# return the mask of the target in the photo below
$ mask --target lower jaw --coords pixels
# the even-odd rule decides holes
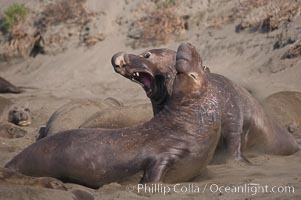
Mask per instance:
[[[27,126],[31,124],[30,122],[26,121],[21,121],[17,124],[20,126]]]

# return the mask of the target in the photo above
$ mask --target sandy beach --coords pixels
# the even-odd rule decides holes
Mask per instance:
[[[173,1],[162,1],[172,4],[170,9],[182,20],[184,25],[179,35],[167,36],[168,40],[155,43],[146,43],[141,36],[137,38],[130,34],[134,30],[139,32],[139,26],[135,28],[135,20],[139,19],[155,10],[161,9],[159,1],[148,1],[128,0],[122,1],[88,0],[83,3],[85,10],[94,14],[89,15],[91,21],[84,25],[89,27],[92,36],[104,36],[92,45],[86,45],[79,42],[82,28],[75,24],[71,23],[52,25],[45,34],[45,38],[53,33],[58,33],[63,42],[58,42],[58,46],[46,48],[46,53],[24,58],[14,57],[9,60],[0,59],[0,76],[14,84],[28,89],[20,94],[0,94],[1,97],[5,97],[20,105],[25,105],[31,109],[33,119],[31,125],[23,129],[29,132],[25,137],[16,139],[6,139],[0,138],[0,166],[3,166],[19,152],[35,141],[40,127],[45,125],[53,112],[66,103],[78,99],[104,99],[110,97],[116,98],[126,105],[134,105],[138,103],[149,103],[149,100],[141,87],[114,72],[111,63],[111,57],[116,53],[122,51],[136,54],[149,49],[165,47],[175,50],[181,42],[189,42],[197,47],[203,60],[204,65],[208,66],[212,72],[224,75],[233,81],[246,88],[261,102],[269,95],[279,91],[301,91],[301,52],[290,58],[285,57],[288,51],[301,40],[301,1],[293,1],[300,7],[296,14],[288,20],[281,21],[273,31],[263,32],[246,29],[236,32],[237,26],[251,18],[255,22],[261,20],[262,12],[268,11],[255,6],[247,13],[238,13],[235,9],[240,8],[239,1],[234,0],[224,1],[213,0],[199,1],[195,0],[185,1],[177,1],[173,6]],[[221,164],[209,165],[206,171],[191,182],[181,183],[177,186],[173,185],[163,184],[161,188],[170,189],[167,193],[138,189],[137,182],[133,181],[125,184],[112,183],[95,190],[90,189],[79,185],[67,183],[68,191],[54,190],[21,185],[0,184],[0,199],[86,199],[74,195],[71,191],[77,189],[89,192],[94,199],[238,199],[301,199],[301,151],[289,156],[255,155],[250,154],[249,158],[255,165],[250,165],[239,162],[231,161]],[[13,2],[25,3],[35,13],[40,11],[48,4],[43,1],[27,0],[14,1],[0,0],[1,14]],[[280,4],[275,3],[270,7],[278,12]],[[0,46],[5,45],[5,37],[0,35]],[[234,191],[238,186],[245,187],[247,191]],[[171,27],[167,24],[164,29],[170,28],[174,32],[180,29]],[[286,15],[275,13],[282,20]],[[266,186],[267,191],[259,191]],[[7,52],[2,48],[0,53]],[[188,187],[195,188],[189,191]],[[286,43],[291,40],[295,42]]]

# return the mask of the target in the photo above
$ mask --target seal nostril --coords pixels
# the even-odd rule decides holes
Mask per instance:
[[[120,52],[118,53],[117,53],[114,55],[113,56],[111,59],[111,63],[114,68],[117,67],[121,68],[123,64],[124,60],[123,60],[124,58],[124,54],[126,53]]]
[[[114,70],[118,73],[122,70],[121,69],[119,65],[115,65],[117,66],[114,66]]]

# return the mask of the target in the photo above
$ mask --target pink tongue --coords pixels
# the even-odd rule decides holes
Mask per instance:
[[[142,80],[145,86],[149,88],[151,87],[151,82],[150,78],[146,76],[142,76]]]

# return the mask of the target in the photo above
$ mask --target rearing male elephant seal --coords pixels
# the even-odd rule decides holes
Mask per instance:
[[[71,182],[77,183],[96,188],[104,184],[122,180],[141,171],[145,171],[141,183],[165,181],[170,182],[186,181],[197,175],[208,163],[211,159],[219,139],[221,126],[220,111],[215,94],[215,89],[207,80],[206,74],[201,68],[201,60],[195,48],[189,44],[181,44],[178,49],[177,58],[177,73],[174,83],[173,92],[165,108],[151,120],[142,125],[127,128],[111,130],[99,129],[77,129],[47,137],[33,144],[24,150],[5,166],[26,175],[35,176],[48,176]]]
[[[218,103],[222,111],[222,132],[221,143],[224,143],[230,155],[233,155],[235,159],[247,161],[242,154],[243,149],[247,147],[252,147],[270,154],[289,155],[299,150],[299,148],[296,140],[265,114],[262,108],[255,98],[247,91],[243,88],[237,85],[225,77],[221,75],[208,72],[208,81],[215,89]],[[154,114],[159,113],[164,107],[168,101],[172,92],[171,88],[175,75],[175,58],[176,52],[168,49],[153,49],[138,55],[129,54],[121,52],[116,54],[112,57],[112,64],[116,72],[133,81],[141,85],[146,92],[152,103]]]

